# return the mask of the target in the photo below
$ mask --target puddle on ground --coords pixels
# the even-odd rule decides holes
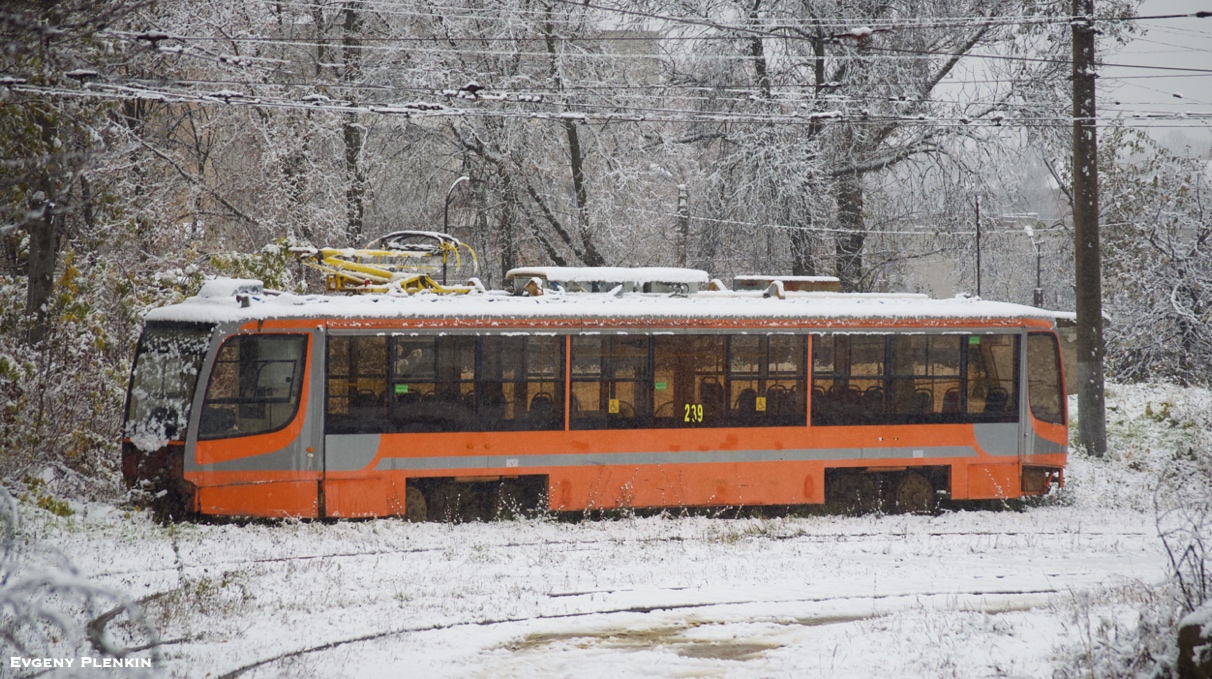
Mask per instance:
[[[686,632],[694,628],[721,623],[694,621],[682,624],[640,629],[607,629],[598,631],[534,633],[503,646],[514,652],[535,650],[552,644],[569,643],[579,648],[595,647],[622,650],[638,650],[665,647],[682,656],[690,658],[745,661],[756,658],[767,651],[779,648],[781,644],[751,639],[739,640],[700,639],[686,636]],[[827,616],[778,621],[785,625],[818,626],[848,623],[866,619],[872,616]]]

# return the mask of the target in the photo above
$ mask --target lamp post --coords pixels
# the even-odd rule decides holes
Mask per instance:
[[[1036,284],[1033,291],[1033,305],[1037,307],[1042,308],[1044,304],[1044,298],[1041,279],[1042,259],[1042,251],[1040,242],[1037,238],[1035,230],[1029,225],[1027,225],[1027,233],[1031,241],[1034,250],[1036,261]]]
[[[456,179],[449,188],[445,198],[444,205],[443,235],[447,233],[449,229],[449,205],[455,188],[461,183],[470,179],[468,176],[464,175]],[[443,265],[442,284],[447,285],[447,264],[445,251],[443,251]]]

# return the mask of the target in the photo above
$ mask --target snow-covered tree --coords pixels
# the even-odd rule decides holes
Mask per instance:
[[[1114,376],[1131,381],[1176,381],[1182,384],[1212,385],[1212,216],[1207,205],[1212,198],[1212,162],[1207,155],[1177,155],[1141,133],[1114,127],[1103,147],[1103,217],[1107,307],[1110,320],[1107,330],[1109,368]]]

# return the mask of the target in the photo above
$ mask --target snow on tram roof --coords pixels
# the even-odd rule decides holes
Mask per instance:
[[[763,292],[735,291],[701,292],[685,296],[634,293],[622,295],[550,291],[535,297],[512,295],[503,291],[475,292],[464,295],[445,295],[423,292],[412,295],[366,294],[357,296],[273,294],[263,293],[260,281],[224,279],[207,280],[199,294],[178,304],[151,310],[145,318],[152,321],[225,322],[310,318],[366,319],[576,319],[680,319],[695,320],[756,318],[773,319],[886,319],[989,319],[1028,318],[1054,320],[1059,313],[1025,305],[958,296],[950,299],[935,299],[918,294],[787,292],[784,299],[763,296]]]
[[[554,281],[569,282],[626,281],[650,281],[666,283],[708,283],[709,277],[705,270],[671,267],[580,267],[538,266],[511,269],[507,274],[507,278],[522,278],[539,277]]]

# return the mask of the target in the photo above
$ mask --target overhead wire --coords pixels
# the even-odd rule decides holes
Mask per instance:
[[[142,90],[120,86],[108,92],[96,90],[70,90],[28,85],[9,85],[10,89],[47,95],[115,100],[143,99],[171,103],[189,103],[319,111],[344,114],[357,113],[404,116],[409,118],[452,117],[476,117],[598,123],[630,122],[651,124],[660,123],[686,123],[816,125],[838,122],[883,125],[893,122],[903,126],[972,128],[983,127],[1052,127],[1073,122],[1073,118],[1064,116],[1006,117],[994,119],[946,117],[871,115],[847,115],[830,111],[797,115],[781,114],[756,115],[751,112],[736,114],[715,111],[707,112],[688,110],[655,110],[648,112],[629,110],[588,113],[577,111],[537,111],[454,108],[425,102],[397,105],[352,105],[347,102],[236,96],[227,96],[222,93],[200,94]],[[1195,128],[1197,120],[1212,119],[1211,111],[1178,114],[1163,112],[1133,115],[1129,121],[1135,126],[1164,119],[1170,126]],[[1099,118],[1096,125],[1123,124],[1124,119],[1118,118]],[[1175,125],[1180,120],[1191,124]]]
[[[388,94],[411,92],[423,97],[450,97],[461,92],[453,85],[447,90],[368,83],[346,83],[324,79],[291,82],[257,81],[238,79],[208,81],[164,79],[156,84],[134,79],[99,82],[94,87],[113,89],[115,98],[145,98],[210,103],[237,104],[398,114],[414,116],[437,115],[555,118],[578,116],[606,121],[756,123],[820,124],[824,122],[877,123],[895,122],[905,125],[1008,125],[1057,124],[1073,121],[1065,116],[1024,116],[1021,111],[1036,108],[1048,111],[1049,105],[1032,102],[1005,102],[1005,107],[1017,112],[1012,118],[1003,114],[996,120],[922,113],[899,115],[810,110],[788,113],[709,111],[647,104],[648,95],[629,95],[632,105],[613,83],[596,86],[598,91],[607,88],[615,90],[614,102],[596,103],[568,100],[570,91],[592,92],[595,86],[549,88],[505,89],[503,100],[538,106],[559,105],[571,108],[568,112],[528,111],[492,111],[424,102],[394,103],[352,102],[339,99],[306,101],[257,93],[265,89],[292,87],[330,89],[335,92],[364,92]],[[775,87],[776,97],[760,99],[771,105],[813,104],[817,109],[882,104],[940,107],[995,106],[1004,102],[974,99],[932,99],[921,102],[874,96],[819,96],[816,86],[803,86],[804,92],[812,91],[813,97],[797,98],[790,88]],[[674,103],[751,103],[760,91],[751,87],[721,96],[720,89],[663,82],[652,87],[657,90],[656,101]],[[158,41],[252,42],[289,47],[324,48],[336,51],[351,47],[331,41],[266,38],[262,36],[189,37],[162,35]],[[552,58],[549,51],[524,52],[517,50],[468,50],[424,47],[425,54],[485,57],[519,57]],[[895,28],[949,27],[990,21],[989,17],[954,17],[917,20],[897,19]],[[953,56],[950,51],[868,46],[863,58],[873,58],[870,52],[884,53],[882,58],[913,58]],[[1152,124],[1165,117],[1186,123],[1209,116],[1199,111],[1183,113],[1124,109],[1117,112]],[[561,53],[560,59],[671,59],[671,54],[599,53],[575,49]],[[261,56],[206,54],[202,57],[240,68],[261,64],[290,65],[290,60]],[[966,54],[973,59],[1001,59],[1065,66],[1070,60],[1002,54]],[[1105,63],[1101,67],[1179,71],[1188,76],[1212,75],[1212,69]],[[202,92],[174,89],[183,84],[196,87],[209,85],[248,88],[247,92]],[[1059,23],[1072,17],[1018,17],[997,18],[1009,25],[1018,22]],[[87,94],[61,88],[42,88],[40,92],[65,96],[107,97],[95,90]],[[745,54],[693,55],[692,59],[751,60]],[[1121,17],[1113,20],[1158,20],[1195,15],[1162,15],[1143,17]],[[421,40],[436,43],[446,40],[441,35],[422,38],[391,37],[382,41]],[[114,31],[111,35],[134,41],[147,38],[147,34]],[[436,10],[432,12],[405,12],[411,16],[430,16],[447,20],[452,17]],[[371,5],[367,11],[412,5],[381,2]],[[623,11],[608,6],[577,3],[577,7],[608,11]],[[318,8],[322,5],[286,1],[275,5]],[[681,21],[679,17],[640,13],[650,19]],[[830,24],[814,20],[802,25],[854,25],[852,20]],[[703,27],[751,30],[746,26],[724,26],[712,22]],[[983,84],[1013,83],[1011,79],[982,79]],[[542,37],[501,39],[516,42],[539,41]],[[781,33],[769,36],[785,40],[795,37]],[[407,52],[407,48],[378,47],[385,50]],[[612,36],[602,40],[617,41],[630,37]],[[954,85],[978,84],[955,80]],[[667,37],[645,39],[660,42]],[[1130,84],[1148,89],[1148,85]]]

